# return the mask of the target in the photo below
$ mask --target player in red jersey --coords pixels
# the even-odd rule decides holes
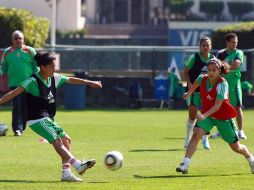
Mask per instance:
[[[194,92],[196,88],[200,87],[201,103],[201,113],[198,113],[197,116],[198,121],[195,127],[193,135],[189,144],[187,148],[185,156],[182,162],[175,170],[184,174],[188,174],[188,168],[190,164],[191,158],[195,152],[199,141],[202,136],[210,132],[213,127],[216,126],[223,140],[228,143],[231,149],[237,153],[241,154],[248,160],[250,168],[252,173],[254,173],[254,157],[249,151],[247,147],[239,142],[236,126],[233,118],[237,116],[237,113],[235,109],[230,103],[228,97],[228,86],[227,81],[220,74],[229,72],[227,71],[227,64],[215,58],[213,58],[208,61],[207,68],[208,66],[208,74],[200,75],[195,81],[193,85],[189,91],[184,94],[183,98],[186,99]]]

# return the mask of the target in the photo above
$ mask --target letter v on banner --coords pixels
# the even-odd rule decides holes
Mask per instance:
[[[168,68],[168,72],[173,72],[171,71],[175,70],[175,74],[176,74],[179,80],[181,80],[181,76],[180,75],[179,70],[176,63],[175,57],[173,56],[171,60],[171,63]]]

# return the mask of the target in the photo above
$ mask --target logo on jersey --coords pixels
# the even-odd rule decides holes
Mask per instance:
[[[52,103],[56,102],[55,101],[54,97],[51,91],[50,91],[48,95],[48,100],[49,104]]]
[[[210,100],[211,101],[214,99],[209,95],[208,94],[206,98]]]
[[[207,66],[203,66],[205,67],[202,67],[200,73],[202,74],[206,74],[207,72]]]

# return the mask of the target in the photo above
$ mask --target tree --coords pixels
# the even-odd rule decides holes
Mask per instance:
[[[253,4],[248,2],[228,2],[228,6],[229,10],[233,17],[233,20],[237,20],[243,15],[253,11]]]
[[[46,46],[45,45],[46,41],[48,37],[49,27],[49,23],[48,19],[39,17],[39,18],[33,16],[31,12],[24,10],[13,8],[8,8],[0,7],[0,37],[1,35],[2,39],[0,42],[0,47],[4,48],[5,47],[9,46],[11,42],[11,36],[13,32],[13,31],[18,30],[22,31],[24,33],[25,39],[26,44],[37,48]]]

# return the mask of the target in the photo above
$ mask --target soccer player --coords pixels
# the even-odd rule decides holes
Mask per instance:
[[[212,59],[208,61],[208,74],[204,75],[200,75],[195,81],[191,89],[183,95],[185,99],[191,95],[198,87],[200,87],[201,103],[201,113],[198,113],[197,116],[198,121],[194,129],[194,133],[188,146],[186,152],[185,156],[181,164],[177,168],[176,166],[176,171],[184,174],[188,174],[188,168],[190,164],[191,158],[195,152],[200,138],[205,134],[209,132],[215,125],[220,133],[223,140],[228,143],[231,149],[237,153],[242,154],[247,160],[251,169],[251,172],[254,173],[254,157],[249,151],[247,147],[239,142],[236,127],[233,118],[237,116],[237,112],[233,106],[230,103],[228,99],[228,86],[227,82],[221,75],[222,73],[226,73],[230,67],[226,64],[224,64],[216,58],[212,58]]]
[[[205,36],[200,39],[199,44],[199,52],[192,54],[188,60],[185,65],[184,74],[187,81],[187,83],[188,91],[192,86],[194,82],[201,73],[206,73],[207,71],[207,61],[213,57],[213,55],[209,53],[212,47],[210,38],[206,36]],[[199,88],[197,88],[195,92],[188,98],[187,102],[189,114],[189,117],[186,124],[186,135],[184,147],[187,148],[189,142],[192,134],[193,128],[196,122],[196,117],[197,113],[200,108],[200,95]],[[209,142],[207,134],[206,133],[203,137],[203,145],[205,149],[209,150],[210,148]]]
[[[244,55],[242,50],[237,49],[238,39],[237,35],[234,33],[228,33],[225,37],[226,45],[226,49],[223,49],[218,52],[217,57],[219,59],[229,64],[230,68],[230,73],[222,76],[227,80],[229,87],[229,97],[231,105],[233,105],[237,111],[238,115],[236,118],[238,129],[238,135],[240,139],[247,139],[247,138],[243,130],[243,121],[242,102],[242,98],[241,79],[240,81],[241,76],[241,72],[240,68],[243,63],[243,59]],[[217,132],[212,135],[211,134],[211,138],[216,138],[220,134]]]
[[[77,173],[81,175],[88,169],[94,166],[95,162],[94,159],[85,161],[81,161],[75,158],[70,151],[71,141],[70,137],[67,134],[54,120],[54,118],[56,111],[56,90],[65,83],[74,84],[81,84],[88,85],[95,88],[102,88],[101,81],[93,81],[71,77],[66,77],[55,73],[55,64],[56,60],[55,56],[47,52],[44,52],[35,54],[35,59],[40,69],[38,73],[34,74],[29,78],[23,82],[20,86],[6,94],[0,99],[0,105],[12,99],[21,93],[26,92],[27,104],[27,113],[28,124],[32,130],[52,144],[55,150],[60,156],[62,160],[62,174],[61,181],[68,181],[79,182],[83,180],[77,177],[71,172],[70,165],[71,165],[76,169]]]

